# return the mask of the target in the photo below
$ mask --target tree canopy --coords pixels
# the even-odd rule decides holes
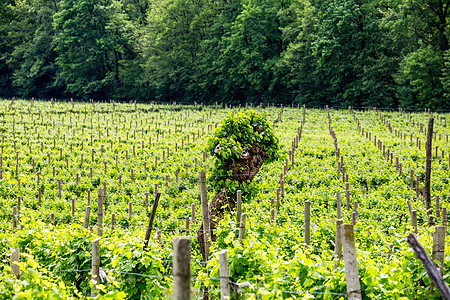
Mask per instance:
[[[137,0],[5,0],[0,5],[0,97],[81,98],[151,101],[169,101],[237,104],[247,102],[299,103],[314,106],[393,107],[402,107],[406,109],[435,108],[450,109],[448,0],[324,0],[237,0],[233,1]]]

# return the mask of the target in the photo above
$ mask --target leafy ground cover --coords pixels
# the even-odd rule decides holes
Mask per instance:
[[[410,187],[410,169],[423,183],[425,164],[425,135],[416,124],[426,124],[430,115],[425,112],[402,113],[396,112],[333,110],[317,109],[306,109],[303,122],[303,107],[252,107],[266,114],[274,129],[280,143],[278,159],[263,166],[244,196],[243,211],[247,213],[246,237],[242,243],[238,242],[236,216],[227,214],[216,229],[217,240],[212,246],[208,264],[203,263],[196,237],[201,215],[198,172],[204,170],[211,177],[214,159],[204,153],[210,134],[229,113],[251,108],[226,108],[218,106],[92,103],[11,102],[4,100],[0,104],[2,126],[0,200],[0,271],[4,280],[0,281],[0,297],[21,299],[88,298],[90,294],[91,243],[95,236],[97,190],[106,184],[107,202],[104,218],[105,227],[101,243],[101,265],[110,279],[99,285],[101,299],[170,299],[172,283],[172,238],[181,235],[191,236],[191,265],[193,298],[201,298],[201,290],[208,286],[212,298],[220,297],[218,252],[227,248],[231,281],[240,285],[239,295],[246,299],[345,299],[346,295],[344,264],[334,257],[334,245],[337,192],[342,194],[344,223],[350,223],[355,200],[358,210],[355,232],[362,295],[367,299],[425,299],[440,298],[432,289],[428,276],[404,239],[411,230],[407,199],[418,212],[419,240],[430,253],[434,227],[428,227],[423,202]],[[437,121],[435,145],[440,153],[433,161],[432,196],[440,196],[441,208],[449,204],[449,171],[446,114],[434,115]],[[161,235],[161,243],[154,232],[147,250],[143,251],[144,235],[156,188],[162,194],[155,221]],[[349,184],[351,210],[347,211],[345,203],[346,184],[339,172],[329,119],[336,136]],[[10,248],[20,248],[22,276],[19,281],[12,278],[9,263]],[[307,199],[311,202],[312,229],[310,247],[304,245],[304,203]],[[288,166],[280,199],[280,209],[271,220],[272,198],[276,199],[286,159]],[[374,135],[393,153],[393,164],[374,143]],[[300,127],[301,133],[293,165],[288,155]],[[82,229],[86,205],[91,205],[90,231]],[[12,218],[13,206],[18,206],[20,197],[18,229],[13,233]],[[444,276],[448,281],[449,252],[446,248]],[[395,167],[395,156],[403,165],[402,175]],[[209,197],[213,197],[213,183],[208,181]],[[111,229],[111,216],[114,212],[117,226]],[[436,223],[442,224],[442,210],[439,217],[435,214]],[[190,229],[186,230],[186,217],[190,217]],[[194,203],[196,216],[194,221],[191,210]],[[417,145],[417,136],[421,141],[421,150]]]

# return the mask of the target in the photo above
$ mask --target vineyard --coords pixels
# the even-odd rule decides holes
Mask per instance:
[[[231,108],[221,104],[206,106],[196,103],[192,105],[99,102],[81,103],[45,101],[0,100],[1,140],[0,177],[0,299],[88,299],[95,290],[96,299],[171,299],[174,282],[172,244],[175,237],[190,236],[190,282],[192,299],[202,299],[207,290],[210,299],[221,299],[219,253],[227,249],[231,299],[346,299],[348,290],[344,260],[336,237],[337,219],[353,226],[361,294],[364,299],[440,299],[440,295],[406,238],[412,231],[430,255],[434,253],[433,234],[447,222],[447,206],[450,199],[450,146],[448,139],[447,114],[425,111],[398,111],[339,109],[314,109],[295,106],[265,105],[246,105]],[[242,213],[246,215],[245,234],[236,212],[224,216],[215,229],[216,241],[211,243],[207,262],[203,260],[197,236],[202,220],[202,212],[199,174],[205,170],[209,201],[215,196],[212,172],[216,157],[205,149],[210,138],[228,116],[252,109],[265,115],[279,141],[279,150],[274,160],[262,166],[252,183],[239,188],[242,195]],[[431,184],[432,211],[427,212],[424,197],[427,127],[430,117],[434,118]],[[93,242],[99,236],[100,283],[91,279]],[[440,259],[435,260],[447,281],[450,267],[448,246]],[[145,246],[149,220],[154,216],[150,238]],[[11,263],[16,248],[20,254],[20,263]]]

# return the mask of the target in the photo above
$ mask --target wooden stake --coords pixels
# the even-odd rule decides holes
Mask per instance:
[[[279,213],[280,201],[280,189],[278,188],[276,189],[277,205],[277,213]]]
[[[410,200],[407,200],[408,207],[410,215],[411,217],[412,214],[412,209],[413,211],[412,206],[412,205]]]
[[[205,244],[203,246],[205,251],[205,255],[206,259],[209,255],[210,241],[209,235],[210,237],[210,224],[209,215],[208,200],[207,193],[206,176],[206,172],[204,171],[200,171],[199,174],[200,185],[201,203],[202,219],[204,235],[204,242]]]
[[[436,266],[441,269],[441,273],[444,269],[445,241],[445,227],[443,226],[436,226],[436,230],[433,235],[433,240],[432,259],[433,261],[437,260],[440,263]]]
[[[305,245],[309,246],[310,244],[310,202],[311,201],[307,200],[305,202],[305,210],[304,214],[305,214],[304,218],[305,230],[305,235],[304,239]]]
[[[19,266],[20,260],[20,252],[19,248],[12,248],[11,251],[11,257],[10,261],[11,265],[11,269],[14,276],[18,279],[20,278],[20,264]]]
[[[447,225],[447,208],[445,207],[443,207],[443,226],[446,227]]]
[[[246,213],[243,213],[241,216],[241,218],[239,228],[239,234],[238,238],[239,242],[242,242],[245,236],[246,217]]]
[[[98,290],[97,286],[100,282],[99,272],[100,264],[100,248],[99,244],[100,238],[97,238],[93,240],[92,245],[92,280],[94,280],[96,284],[91,289],[91,297],[93,298],[97,296],[97,290]]]
[[[148,224],[144,241],[144,251],[146,250],[150,238],[151,232],[153,228],[153,225],[156,214],[156,212],[161,194],[159,193],[157,193],[155,197],[154,203],[152,209],[149,220],[149,224]]]
[[[439,195],[436,195],[435,201],[436,203],[436,218],[439,218],[440,216],[440,202]]]
[[[337,219],[341,219],[341,199],[340,192],[337,192]]]
[[[236,224],[239,224],[241,219],[242,209],[242,203],[241,190],[237,190],[236,195],[237,202],[236,211]]]
[[[90,212],[91,208],[88,204],[88,206],[86,206],[85,214],[84,223],[83,227],[87,230],[89,226]]]
[[[431,280],[434,285],[439,291],[443,298],[447,300],[450,299],[450,290],[444,279],[443,279],[441,274],[438,270],[433,262],[425,250],[419,242],[413,233],[410,233],[407,238],[407,242],[413,249],[417,256],[422,262]]]
[[[97,203],[98,207],[97,210],[97,227],[98,232],[97,233],[99,237],[102,237],[103,216],[103,208],[104,194],[104,190],[103,188],[99,188],[98,191],[98,199]]]
[[[433,130],[434,118],[431,117],[428,124],[426,148],[426,166],[425,173],[424,194],[424,198],[429,225],[434,225],[434,223],[430,217],[431,213],[431,179],[432,157],[432,146]]]
[[[416,210],[412,210],[411,215],[411,226],[413,227],[415,235],[416,234],[418,233],[417,224],[417,212]]]
[[[190,267],[190,239],[186,237],[181,238],[175,238],[173,241],[173,300],[190,300],[190,276],[191,272]]]
[[[13,212],[12,216],[13,220],[13,232],[15,233],[17,230],[17,206],[13,206]]]
[[[340,260],[341,258],[342,260],[342,234],[341,227],[343,224],[343,220],[341,219],[337,219],[336,222],[335,242],[335,250],[334,252],[336,259]]]
[[[220,282],[221,300],[230,300],[229,276],[228,264],[227,255],[227,250],[223,250],[219,255],[219,259]]]
[[[342,232],[343,254],[345,268],[345,272],[347,285],[347,291],[348,299],[362,299],[359,278],[356,249],[354,236],[353,225],[349,224],[343,224],[341,227]]]

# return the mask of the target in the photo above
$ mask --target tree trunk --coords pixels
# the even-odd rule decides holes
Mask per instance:
[[[256,175],[263,164],[264,160],[268,158],[267,152],[260,146],[253,145],[251,149],[244,151],[240,158],[234,161],[230,160],[226,168],[233,173],[227,178],[233,181],[237,181],[240,185],[245,182],[251,182]],[[236,203],[236,194],[229,192],[228,188],[224,186],[221,191],[217,194],[210,203],[209,206],[210,231],[211,240],[215,242],[216,238],[214,231],[220,221],[227,212],[231,212],[235,207]],[[197,233],[197,237],[204,261],[207,261],[207,257],[205,257],[204,246],[203,223]]]

